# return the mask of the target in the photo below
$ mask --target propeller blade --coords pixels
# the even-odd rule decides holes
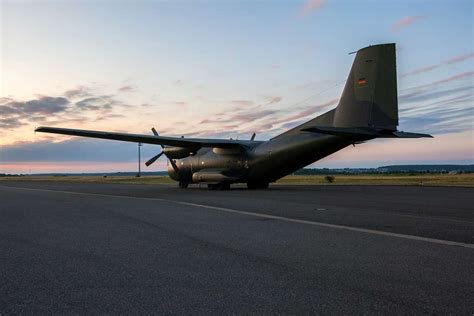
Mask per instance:
[[[159,136],[159,135],[155,128],[153,126],[152,129],[151,129],[154,135],[155,136]],[[163,148],[166,147],[164,145],[160,145],[162,149]]]
[[[256,133],[253,133],[250,140],[253,141],[255,139]]]
[[[173,160],[174,159],[169,159],[170,162],[175,172],[179,172],[179,170],[176,164]]]
[[[160,152],[160,153],[148,160],[145,164],[147,167],[151,165],[153,163],[160,157],[164,154],[164,152]]]
[[[162,150],[162,152],[145,163],[148,166],[157,160],[164,152]],[[173,160],[174,159],[169,159],[170,162],[172,166],[176,173],[177,171],[178,173],[178,168],[176,164]],[[155,128],[153,127],[152,126],[152,131],[155,136],[159,136],[159,135]],[[165,148],[163,147],[165,146],[161,145],[162,148]],[[181,136],[181,138],[184,138],[184,136]]]

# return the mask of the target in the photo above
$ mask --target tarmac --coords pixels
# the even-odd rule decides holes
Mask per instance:
[[[182,189],[167,185],[134,185],[51,182],[1,181],[0,189],[0,314],[101,314],[105,313],[222,314],[355,314],[474,314],[474,188],[407,186],[272,186],[267,190],[248,190],[210,191],[196,187]]]

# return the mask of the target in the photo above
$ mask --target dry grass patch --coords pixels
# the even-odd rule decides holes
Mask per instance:
[[[340,185],[417,185],[440,186],[474,186],[474,174],[419,174],[411,175],[407,174],[387,175],[381,174],[379,175],[335,175],[332,183],[328,182],[325,175],[321,175],[299,176],[293,175],[285,177],[279,180],[276,184],[292,184],[297,185],[310,184],[329,185],[333,184]]]

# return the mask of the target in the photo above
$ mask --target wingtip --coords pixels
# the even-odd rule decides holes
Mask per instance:
[[[49,129],[51,129],[51,127],[43,126],[38,126],[40,127],[36,127],[34,131],[37,132],[48,132]]]

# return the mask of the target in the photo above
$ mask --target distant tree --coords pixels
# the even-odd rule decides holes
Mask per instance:
[[[327,181],[325,182],[332,183],[333,183],[335,179],[335,177],[331,175],[326,175],[324,179]]]

